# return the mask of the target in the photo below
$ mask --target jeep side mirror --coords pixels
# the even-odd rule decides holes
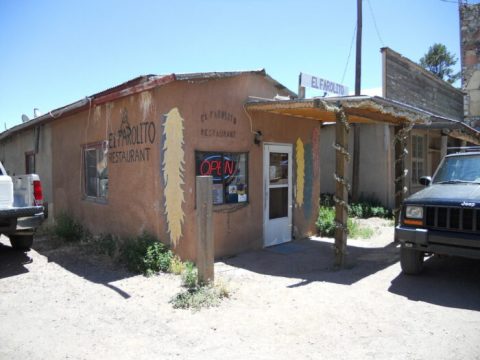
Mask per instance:
[[[429,176],[422,176],[419,180],[419,182],[421,185],[428,186],[431,184],[432,180],[433,179]]]

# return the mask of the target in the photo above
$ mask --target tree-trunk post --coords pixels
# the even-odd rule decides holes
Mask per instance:
[[[198,271],[198,279],[199,283],[213,283],[214,279],[214,243],[213,239],[212,196],[213,181],[211,176],[196,176],[196,212],[197,234],[197,251],[196,264]]]
[[[399,224],[400,220],[401,207],[404,199],[404,194],[408,192],[405,179],[408,173],[405,167],[405,159],[408,153],[406,140],[413,126],[413,123],[395,127],[395,136],[394,140],[395,148],[395,205],[394,213],[395,221],[395,226]]]
[[[335,220],[336,226],[334,251],[335,249],[335,265],[338,269],[344,267],[345,263],[347,238],[348,204],[348,192],[349,186],[346,179],[347,169],[347,165],[350,156],[348,152],[348,136],[349,126],[347,116],[341,106],[336,113],[336,138],[334,146],[336,150],[336,170],[334,176],[336,181],[335,204]]]

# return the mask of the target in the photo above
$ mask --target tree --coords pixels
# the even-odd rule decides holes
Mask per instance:
[[[420,65],[431,72],[437,76],[441,79],[446,81],[451,84],[460,78],[461,74],[459,72],[455,74],[452,68],[457,62],[455,55],[451,54],[447,49],[445,45],[437,43],[430,47],[428,51],[420,60]]]

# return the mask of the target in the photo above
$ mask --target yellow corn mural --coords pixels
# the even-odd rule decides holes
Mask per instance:
[[[184,128],[183,123],[184,121],[179,112],[178,108],[173,108],[167,114],[165,120],[163,133],[165,140],[163,148],[163,168],[164,186],[165,208],[168,226],[168,230],[172,247],[176,247],[182,235],[182,225],[184,221],[184,213],[182,207],[184,200],[184,193],[183,189],[184,181],[184,149],[183,151],[184,137],[183,132]]]
[[[298,206],[302,206],[304,202],[304,196],[305,168],[304,149],[304,145],[301,139],[299,137],[296,142],[296,199],[296,203]]]

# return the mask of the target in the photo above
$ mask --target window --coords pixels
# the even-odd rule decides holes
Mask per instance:
[[[26,153],[25,154],[25,173],[28,174],[34,174],[36,170],[35,167],[35,153],[33,152],[28,152]]]
[[[425,139],[423,135],[412,135],[412,184],[419,184],[419,179],[425,175]]]
[[[225,153],[203,152],[196,152],[195,156],[196,164],[196,175],[209,175],[213,177],[213,204],[226,204],[244,203],[248,201],[248,160],[247,153]]]
[[[108,189],[108,172],[106,147],[103,142],[98,144],[88,145],[84,147],[84,172],[85,176],[84,181],[84,192],[86,197],[94,199],[105,200],[107,199]]]

